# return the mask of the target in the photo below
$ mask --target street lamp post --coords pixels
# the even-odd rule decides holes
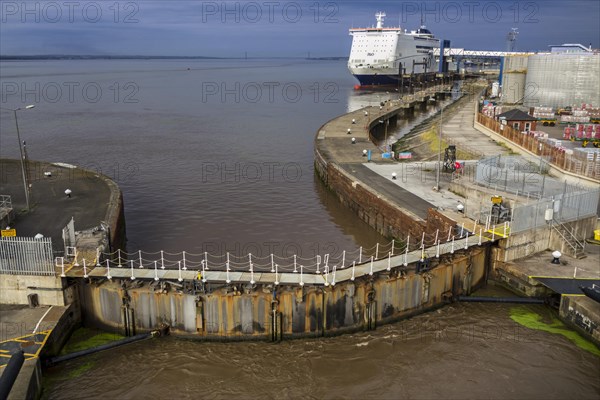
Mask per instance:
[[[26,176],[25,169],[24,161],[23,144],[21,140],[19,128],[17,115],[17,111],[25,109],[31,109],[35,107],[35,105],[29,105],[24,108],[18,108],[14,109],[4,108],[0,107],[0,109],[6,110],[8,111],[12,111],[14,115],[15,123],[19,145],[20,154],[21,160],[21,166],[22,178],[24,187],[26,204],[26,210],[29,211],[30,207],[29,192],[29,188]]]

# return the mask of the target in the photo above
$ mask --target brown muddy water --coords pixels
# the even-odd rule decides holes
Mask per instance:
[[[261,342],[218,343],[193,341],[170,337],[149,340],[64,363],[45,372],[45,399],[99,398],[132,399],[170,398],[261,399],[570,399],[597,399],[600,395],[600,357],[581,348],[562,335],[527,328],[514,322],[509,316],[521,313],[539,316],[543,322],[551,324],[554,316],[547,307],[536,305],[519,306],[503,304],[461,304],[452,305],[393,324],[379,327],[374,331],[343,335],[338,337],[287,341],[277,344]]]

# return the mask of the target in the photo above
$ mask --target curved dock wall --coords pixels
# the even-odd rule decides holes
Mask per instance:
[[[124,304],[128,304],[138,333],[156,328],[163,323],[170,325],[173,333],[203,339],[270,340],[274,331],[280,332],[279,338],[333,335],[347,332],[374,328],[376,324],[390,322],[440,306],[452,295],[465,294],[483,283],[487,261],[486,247],[478,247],[456,253],[425,273],[415,274],[413,264],[406,267],[407,274],[401,274],[402,267],[386,272],[338,283],[334,286],[252,286],[248,283],[229,284],[221,283],[207,284],[205,292],[199,291],[195,295],[182,293],[176,285],[165,291],[153,283],[139,281],[126,283],[102,281],[82,282],[81,290],[83,315],[87,323],[113,330],[123,330],[125,319]],[[273,321],[273,309],[277,317]]]
[[[438,229],[442,232],[448,232],[456,223],[436,210],[431,208],[428,211],[427,220],[423,220],[409,211],[396,205],[379,195],[364,183],[354,180],[351,176],[331,162],[327,163],[316,149],[315,170],[327,187],[335,193],[342,204],[355,212],[358,217],[381,234],[385,236],[403,240],[409,235],[414,238],[421,237],[422,233],[434,234]]]

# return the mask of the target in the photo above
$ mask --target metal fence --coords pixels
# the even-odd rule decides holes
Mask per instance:
[[[546,198],[527,204],[516,206],[512,212],[512,216],[511,231],[514,233],[544,226],[551,221],[561,223],[566,223],[597,215],[598,204],[600,197],[600,190],[589,190],[587,191],[569,192],[557,195],[550,198]],[[546,211],[552,209],[551,213]]]
[[[0,239],[0,274],[51,276],[55,274],[52,244],[51,238],[44,238],[38,239],[22,237],[4,237]]]
[[[474,180],[477,184],[493,189],[498,192],[512,193],[519,197],[510,213],[511,232],[518,232],[547,225],[546,219],[551,217],[545,210],[552,209],[551,220],[561,223],[569,222],[597,215],[600,196],[600,189],[591,189],[587,187],[569,184],[550,177],[546,174],[547,168],[547,161],[541,159],[539,164],[531,163],[518,156],[498,156],[480,160],[477,165]],[[480,219],[488,214],[487,210],[480,210],[479,215],[472,216]]]

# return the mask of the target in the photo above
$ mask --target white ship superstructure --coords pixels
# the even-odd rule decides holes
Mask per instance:
[[[351,50],[348,63],[348,67],[352,74],[360,81],[361,85],[384,85],[397,84],[403,74],[414,75],[435,72],[436,66],[433,50],[440,47],[440,41],[423,25],[416,31],[403,30],[399,27],[383,28],[385,13],[380,12],[376,14],[376,27],[366,28],[356,28],[350,29],[350,34],[353,38]]]

